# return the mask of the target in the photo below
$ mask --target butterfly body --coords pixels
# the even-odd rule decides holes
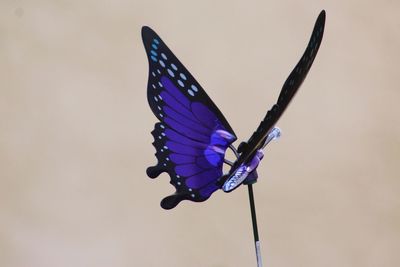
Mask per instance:
[[[151,109],[160,122],[156,123],[152,132],[154,139],[153,145],[156,149],[157,164],[147,169],[147,176],[154,178],[166,171],[171,178],[170,182],[175,188],[177,192],[161,200],[161,206],[165,209],[174,208],[181,200],[188,200],[199,202],[207,200],[213,193],[219,189],[229,192],[235,189],[243,182],[248,183],[254,182],[257,178],[256,168],[263,157],[263,147],[270,141],[270,137],[276,123],[297,91],[308,72],[315,57],[322,39],[325,19],[325,12],[321,12],[316,23],[308,46],[301,59],[286,81],[282,89],[277,102],[267,113],[264,119],[248,141],[243,143],[237,151],[233,145],[237,138],[232,128],[219,109],[208,96],[201,86],[155,32],[148,27],[142,27],[142,37],[149,63],[149,74],[147,90],[147,98]],[[224,158],[227,148],[234,150],[237,159],[227,174],[223,175],[223,164],[229,162]]]
[[[235,170],[228,178],[224,183],[222,186],[222,190],[225,192],[230,192],[237,188],[239,185],[246,181],[248,183],[254,183],[257,178],[258,178],[255,171],[264,156],[263,150],[259,149],[256,154],[248,164],[243,163],[237,168]]]
[[[255,155],[251,157],[247,162],[241,164],[237,167],[238,163],[234,162],[233,166],[227,175],[226,174],[223,182],[222,189],[225,192],[231,192],[243,183],[246,184],[250,184],[255,183],[258,177],[256,170],[259,164],[263,158],[264,154],[263,150],[271,141],[280,137],[281,133],[280,129],[278,127],[274,127],[267,136],[262,147],[256,151]],[[237,162],[239,162],[240,158],[239,155]]]

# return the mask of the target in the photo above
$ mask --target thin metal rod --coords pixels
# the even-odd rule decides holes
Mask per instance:
[[[251,213],[253,230],[255,246],[257,262],[257,267],[262,267],[262,260],[261,256],[260,243],[259,239],[257,223],[256,214],[254,197],[252,184],[249,184],[248,187],[249,198]]]
[[[237,159],[238,157],[239,159],[239,153],[238,153],[236,148],[231,144],[229,147],[233,152]]]
[[[224,159],[224,163],[228,164],[229,166],[233,166],[233,162],[230,161],[226,159]]]

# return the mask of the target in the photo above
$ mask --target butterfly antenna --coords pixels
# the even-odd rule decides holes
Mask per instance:
[[[250,207],[251,213],[252,223],[254,238],[256,254],[257,263],[257,267],[262,267],[262,260],[261,256],[260,243],[259,239],[257,223],[256,214],[255,204],[253,190],[252,184],[248,184],[248,188]]]

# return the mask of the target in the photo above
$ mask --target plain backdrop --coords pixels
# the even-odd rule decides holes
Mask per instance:
[[[399,67],[400,57],[400,1],[333,0],[329,1],[210,1],[104,1],[1,0],[0,5],[0,267],[123,267],[127,266],[210,267],[256,266],[246,187],[242,187],[230,194],[217,192],[205,203],[182,202],[175,210],[163,211],[159,205],[161,199],[174,191],[166,174],[155,180],[148,179],[144,170],[156,162],[150,133],[156,120],[148,106],[146,96],[148,65],[140,34],[141,25],[152,26],[197,79],[225,115],[241,141],[247,139],[276,100],[283,82],[305,49],[315,20],[323,8],[327,13],[325,35],[318,55],[304,84],[278,125],[283,131],[282,138],[269,146],[259,170],[260,178],[255,187],[255,193],[264,266],[331,267],[400,267],[400,169]]]

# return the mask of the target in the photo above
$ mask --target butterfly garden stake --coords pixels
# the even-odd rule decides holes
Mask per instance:
[[[274,126],[283,113],[305,78],[315,58],[322,40],[325,22],[325,11],[321,11],[317,19],[307,47],[303,55],[283,85],[277,103],[273,105],[249,140],[240,144],[237,149],[232,145],[237,138],[233,130],[221,112],[209,97],[201,86],[154,31],[146,26],[142,28],[142,36],[149,62],[149,74],[147,92],[148,102],[154,114],[160,122],[156,123],[152,134],[154,138],[153,144],[156,149],[157,165],[147,169],[147,175],[152,178],[159,176],[162,172],[167,172],[171,179],[170,183],[175,187],[176,192],[161,201],[161,207],[165,209],[172,209],[183,200],[199,202],[206,201],[216,190],[221,189],[225,192],[231,192],[242,184],[248,185],[248,189],[258,267],[262,266],[261,259],[252,184],[256,182],[258,177],[257,168],[264,155],[263,150],[268,143],[280,136],[280,129]],[[236,160],[232,162],[225,158],[225,153],[228,148],[235,154]],[[230,169],[227,173],[223,174],[223,164],[229,165]]]

